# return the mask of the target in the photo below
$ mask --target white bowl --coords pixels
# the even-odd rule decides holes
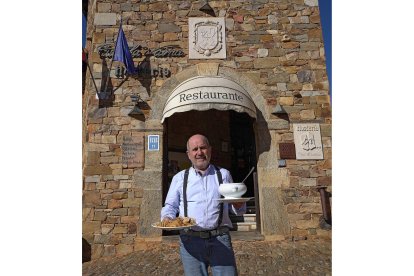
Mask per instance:
[[[226,198],[240,198],[247,190],[247,188],[245,184],[243,183],[224,183],[219,186],[219,190],[220,194],[224,196]]]

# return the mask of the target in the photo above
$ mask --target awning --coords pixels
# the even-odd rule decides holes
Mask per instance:
[[[256,108],[252,99],[243,87],[233,81],[223,77],[217,76],[199,76],[187,80],[178,85],[173,91],[167,101],[164,108],[161,123],[163,123],[165,118],[169,117],[177,112],[184,112],[192,110],[204,111],[209,109],[226,110],[233,110],[237,112],[245,112],[251,117],[256,118]]]

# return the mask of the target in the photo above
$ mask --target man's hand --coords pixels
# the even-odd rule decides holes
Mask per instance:
[[[161,226],[163,226],[163,227],[167,226],[169,222],[171,222],[172,219],[168,218],[170,217],[165,217],[161,222]]]
[[[234,207],[234,208],[238,209],[242,208],[242,207],[244,203],[242,202],[237,203],[233,202],[235,203],[231,203]]]

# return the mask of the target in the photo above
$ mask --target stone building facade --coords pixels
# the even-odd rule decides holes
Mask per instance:
[[[331,229],[327,227],[325,213],[318,188],[322,187],[331,193],[331,108],[319,11],[317,0],[285,0],[209,1],[210,10],[202,9],[203,1],[119,0],[115,1],[91,0],[88,4],[87,25],[87,45],[89,68],[86,73],[83,95],[83,239],[91,246],[92,258],[123,254],[142,249],[149,243],[162,240],[162,231],[151,227],[151,223],[158,221],[162,204],[168,185],[172,156],[177,155],[178,164],[186,164],[182,159],[186,139],[190,133],[204,132],[213,136],[212,143],[217,162],[235,169],[256,166],[257,180],[252,187],[258,226],[251,228],[266,239],[294,239],[331,238]],[[197,78],[216,79],[237,84],[254,105],[254,116],[250,116],[235,106],[229,105],[220,110],[207,108],[173,114],[165,118],[165,107],[173,92],[184,83]],[[224,18],[225,39],[222,43],[226,57],[190,58],[190,52],[195,50],[188,40],[194,34],[189,27],[189,18]],[[322,158],[299,159],[292,154],[292,146],[300,147],[295,140],[294,125],[311,123],[319,127]],[[121,17],[123,29],[139,74],[126,76],[121,62],[111,62],[111,50],[117,38]],[[241,122],[241,126],[251,132],[249,159],[234,157],[237,152],[236,140],[241,136],[231,122]],[[148,139],[149,135],[158,135],[158,150],[151,150]],[[291,154],[281,153],[282,145],[288,145]],[[144,114],[132,114],[133,107],[138,107]]]

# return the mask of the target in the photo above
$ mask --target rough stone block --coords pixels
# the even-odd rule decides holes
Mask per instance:
[[[99,233],[100,231],[101,222],[99,221],[87,221],[82,223],[82,232],[83,234],[94,233]]]
[[[178,40],[178,36],[177,33],[173,33],[169,32],[170,33],[165,33],[164,36],[164,41],[174,41]]]
[[[312,80],[312,72],[309,70],[302,70],[297,73],[297,75],[299,82],[303,83],[306,82],[311,82]]]
[[[308,187],[311,186],[316,186],[317,181],[316,178],[303,178],[299,179],[299,185]]]
[[[106,165],[101,165],[103,166],[85,166],[84,173],[85,176],[92,175],[109,175],[112,173],[112,169],[110,167]]]
[[[115,144],[116,142],[116,136],[114,135],[102,135],[101,139],[102,143],[107,144]]]
[[[141,171],[143,170],[137,170],[133,178],[134,180],[134,187],[138,188],[142,188],[146,189],[147,188],[152,189],[156,188],[157,189],[161,187],[162,177],[162,171],[148,170]],[[158,166],[159,169],[162,166]]]
[[[110,199],[108,202],[108,208],[111,209],[122,208],[123,206],[122,201],[113,199]]]
[[[198,64],[197,65],[197,70],[199,75],[206,76],[217,76],[219,67],[219,64],[217,63],[200,63]]]
[[[129,199],[124,199],[123,202],[123,207],[140,207],[142,202],[142,198],[127,198]]]
[[[301,229],[318,228],[319,226],[319,220],[315,219],[310,219],[312,220],[297,220],[295,223],[297,228]]]
[[[92,207],[96,205],[100,205],[101,201],[100,194],[98,191],[84,191],[83,194],[83,203],[84,207],[88,207],[90,206]]]
[[[110,12],[111,7],[111,3],[98,3],[97,7],[98,13],[106,13]]]
[[[263,187],[260,192],[260,194],[262,197],[262,202],[268,203],[262,205],[262,223],[263,227],[262,232],[266,235],[283,235],[289,233],[290,229],[288,222],[287,214],[283,205],[283,201],[279,195],[280,191],[276,188],[270,187]]]
[[[85,177],[85,181],[86,183],[91,182],[97,183],[95,182],[100,182],[100,175],[94,175],[92,176],[87,176]]]
[[[288,120],[281,119],[278,119],[274,120],[269,120],[268,123],[268,129],[271,130],[275,130],[288,129],[290,128]]]
[[[332,135],[332,125],[330,124],[320,124],[321,134],[322,137],[331,137]]]
[[[110,214],[112,216],[126,216],[128,213],[128,209],[126,208],[116,208],[118,209],[114,209]],[[109,222],[108,219],[107,222]]]
[[[282,56],[286,54],[286,50],[279,48],[273,48],[268,50],[268,56],[271,57],[278,57]]]
[[[101,227],[101,231],[103,235],[107,235],[108,234],[113,230],[114,226],[114,224],[102,224]]]
[[[162,1],[163,2],[151,3],[148,7],[148,11],[153,12],[163,12],[168,11],[168,4],[167,6],[166,2]]]
[[[94,208],[82,208],[82,221],[88,221],[86,220],[91,221],[93,219],[94,213]]]
[[[294,97],[280,97],[278,101],[279,104],[285,106],[293,106],[294,104]]]
[[[312,7],[315,7],[319,6],[318,0],[305,0],[305,5]]]
[[[105,144],[88,143],[86,143],[86,151],[93,151],[100,152],[109,151],[109,145]]]
[[[162,196],[161,190],[157,189],[152,190],[144,190],[144,195],[142,200],[140,216],[139,225],[139,236],[152,237],[160,236],[161,234],[160,230],[158,230],[152,227],[151,224],[152,223],[159,220],[160,216]]]
[[[258,69],[269,68],[274,68],[279,62],[278,58],[274,57],[269,57],[265,58],[255,59],[253,62],[254,68]]]
[[[320,203],[302,203],[300,207],[300,213],[306,213],[321,214],[322,212],[322,208]]]
[[[112,231],[113,234],[124,234],[128,233],[128,226],[126,225],[115,225],[114,229]]]
[[[92,244],[91,257],[92,260],[102,257],[104,249],[103,245],[101,244]]]
[[[94,25],[100,26],[101,25],[116,25],[116,13],[96,13],[95,16],[94,21]]]
[[[121,200],[119,199],[124,199],[128,198],[128,193],[126,192],[115,192],[112,194],[112,198],[114,199]]]
[[[289,82],[290,76],[289,78],[289,74],[280,72],[273,74],[269,74],[268,81],[268,85],[273,85],[279,83],[285,83]]]
[[[96,210],[94,215],[94,219],[92,220],[97,221],[105,221],[105,220],[107,216],[107,212],[103,211],[100,211]]]
[[[315,114],[314,110],[304,110],[300,111],[300,118],[303,120],[310,120],[315,119]]]
[[[318,177],[317,180],[318,185],[324,186],[328,186],[332,184],[332,180],[331,176],[324,176],[322,177]]]

